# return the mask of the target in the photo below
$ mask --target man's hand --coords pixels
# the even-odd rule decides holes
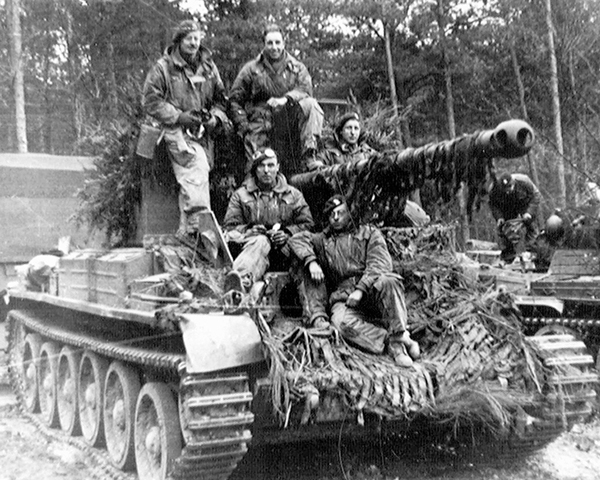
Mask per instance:
[[[357,307],[361,301],[363,296],[363,292],[362,290],[356,289],[347,299],[345,304],[349,307]]]
[[[498,228],[502,227],[502,226],[505,222],[506,221],[502,218],[499,218],[497,221],[497,226]]]
[[[256,224],[258,225],[253,225],[251,228],[246,231],[246,236],[248,237],[260,235],[265,235],[267,231],[266,227],[265,226],[261,224]]]
[[[287,97],[283,97],[275,98],[277,97],[272,97],[267,101],[267,105],[273,109],[276,109],[282,107],[286,105],[288,101]]]
[[[280,247],[286,244],[289,237],[289,236],[285,231],[281,230],[272,230],[268,232],[267,233],[267,234],[271,242],[276,246]]]
[[[530,224],[532,220],[532,216],[530,213],[526,213],[522,215],[522,219],[525,224]]]
[[[211,131],[218,127],[220,120],[215,116],[211,114],[209,119],[208,120],[204,122],[205,128],[206,128]]]
[[[177,122],[180,125],[187,128],[193,128],[199,126],[201,123],[201,119],[190,111],[187,111],[180,113]]]
[[[316,261],[312,261],[308,266],[309,271],[311,278],[314,282],[319,283],[323,282],[325,278],[324,273],[322,269],[318,263]]]

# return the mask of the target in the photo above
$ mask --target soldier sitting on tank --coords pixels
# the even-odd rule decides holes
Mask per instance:
[[[319,233],[302,232],[293,236],[289,243],[290,248],[304,266],[304,286],[300,292],[305,318],[313,328],[327,328],[330,311],[332,323],[346,341],[368,352],[380,354],[386,350],[399,366],[409,367],[420,354],[419,344],[411,339],[407,327],[407,312],[401,277],[392,271],[392,260],[384,238],[380,230],[370,225],[357,225],[353,220],[347,204],[341,195],[335,195],[327,201],[324,211],[329,219],[329,226]]]
[[[287,243],[291,235],[312,228],[313,222],[310,210],[301,192],[288,184],[284,175],[279,172],[280,165],[276,153],[270,148],[262,148],[255,153],[249,175],[241,187],[234,192],[229,202],[224,221],[225,238],[232,248],[233,253],[239,252],[233,263],[233,268],[227,275],[225,281],[225,292],[230,290],[247,291],[252,284],[261,278],[270,266],[278,270],[288,270],[290,253]]]
[[[272,24],[266,26],[263,32],[264,47],[262,52],[254,59],[245,64],[234,81],[230,91],[232,119],[239,135],[244,141],[247,159],[251,165],[253,154],[260,148],[273,144],[272,134],[276,125],[283,122],[288,128],[288,136],[290,136],[290,125],[297,127],[301,143],[301,153],[304,162],[310,162],[316,152],[322,131],[324,113],[319,104],[313,96],[313,87],[311,77],[305,65],[287,52],[282,29],[278,25]],[[300,171],[292,165],[283,165],[285,172]]]
[[[497,178],[490,191],[489,198],[489,205],[493,216],[497,224],[498,243],[501,249],[501,260],[507,263],[512,263],[520,252],[517,251],[522,230],[524,227],[524,249],[532,251],[538,232],[536,221],[541,195],[538,189],[527,175],[515,173],[504,173]]]

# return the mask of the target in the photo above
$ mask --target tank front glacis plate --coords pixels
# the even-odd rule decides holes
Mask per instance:
[[[203,373],[215,371],[261,362],[265,359],[263,352],[260,334],[253,320],[247,314],[235,315],[225,315],[216,313],[208,314],[185,314],[179,315],[181,329],[186,350],[186,369],[188,373]]]

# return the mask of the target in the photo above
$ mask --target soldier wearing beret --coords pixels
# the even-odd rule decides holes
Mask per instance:
[[[335,195],[327,201],[324,211],[329,220],[329,226],[319,233],[302,232],[292,237],[289,242],[290,248],[304,266],[305,272],[304,290],[300,290],[305,316],[310,326],[318,328],[327,327],[330,314],[332,324],[348,342],[369,352],[379,354],[387,352],[399,366],[409,367],[420,354],[419,344],[411,339],[407,326],[407,313],[401,277],[392,271],[392,260],[382,233],[376,227],[369,225],[359,225],[354,222],[343,196]]]

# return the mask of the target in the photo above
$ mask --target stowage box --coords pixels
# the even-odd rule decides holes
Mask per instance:
[[[153,271],[152,253],[140,248],[127,248],[108,251],[87,251],[74,253],[60,259],[58,286],[60,296],[78,300],[83,300],[95,303],[99,303],[110,307],[123,308],[127,306],[131,283],[138,278],[152,275]]]

